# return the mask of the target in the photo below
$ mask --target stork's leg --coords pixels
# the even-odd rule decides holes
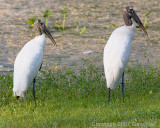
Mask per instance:
[[[110,93],[111,89],[109,87],[108,98],[108,105],[110,101]]]
[[[36,103],[35,90],[35,77],[33,80],[33,94],[35,103],[35,107],[36,107]]]
[[[36,76],[33,80],[33,94],[35,103],[35,107],[36,107],[36,103],[35,90],[35,80],[36,82],[35,78],[36,80]],[[40,71],[42,67],[42,62],[39,69],[39,71]]]
[[[25,96],[24,94],[24,107],[26,107]]]
[[[43,61],[42,62],[40,66],[39,71],[41,70]]]
[[[124,101],[124,73],[123,71],[122,78],[122,93],[123,103]]]

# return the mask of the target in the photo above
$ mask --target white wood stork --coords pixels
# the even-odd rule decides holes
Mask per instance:
[[[125,24],[125,26],[120,27],[113,31],[106,45],[105,44],[103,59],[105,76],[106,78],[107,88],[109,88],[108,100],[108,104],[110,100],[110,91],[115,88],[119,81],[121,76],[122,76],[122,93],[123,103],[124,101],[124,71],[127,64],[130,56],[130,52],[132,43],[132,41],[134,38],[136,30],[136,26],[135,23],[137,23],[147,36],[148,36],[147,32],[143,25],[141,21],[134,10],[130,7],[129,6],[125,8],[124,9],[123,13],[123,17]],[[133,22],[132,20],[133,18]]]
[[[43,51],[44,48],[46,43],[46,39],[44,33],[50,38],[52,42],[56,45],[56,43],[53,38],[46,26],[41,20],[37,20],[34,24],[34,28],[36,35],[36,37],[30,41],[25,44],[24,46],[18,54],[15,60],[14,67],[13,86],[13,90],[14,96],[18,97],[16,98],[23,97],[24,97],[24,104],[25,102],[25,93],[28,88],[31,84],[33,81],[33,94],[35,103],[35,107],[36,107],[35,88],[35,79],[37,75],[39,70],[40,70],[42,65]]]

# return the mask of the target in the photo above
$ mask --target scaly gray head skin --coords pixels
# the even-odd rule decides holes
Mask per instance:
[[[43,34],[41,33],[45,33],[51,40],[54,44],[55,46],[56,44],[56,43],[53,38],[51,34],[45,24],[40,20],[36,20],[34,23],[34,27],[33,27],[36,35],[38,36]]]
[[[143,25],[141,21],[134,10],[134,9],[128,6],[129,7],[124,8],[123,14],[123,18],[126,25],[127,26],[131,26],[133,24],[131,19],[133,19],[139,26],[144,32],[147,36],[148,36],[147,32]]]

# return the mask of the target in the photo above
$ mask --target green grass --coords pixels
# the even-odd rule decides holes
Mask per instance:
[[[122,103],[121,88],[115,88],[111,93],[111,101],[109,106],[107,102],[108,98],[108,89],[107,89],[104,77],[103,68],[99,67],[90,64],[85,66],[75,73],[71,68],[66,68],[58,69],[54,72],[46,70],[41,71],[37,79],[36,88],[37,108],[35,108],[33,99],[32,90],[30,87],[26,94],[26,108],[24,105],[23,98],[16,100],[12,93],[12,85],[13,79],[12,75],[0,75],[0,100],[1,98],[0,107],[0,127],[15,128],[32,128],[34,127],[45,128],[63,127],[61,128],[80,127],[105,127],[109,126],[116,127],[138,127],[138,126],[146,128],[153,127],[160,127],[160,72],[158,68],[152,66],[147,68],[140,65],[135,65],[132,67],[127,67],[126,71],[125,90],[125,103]]]

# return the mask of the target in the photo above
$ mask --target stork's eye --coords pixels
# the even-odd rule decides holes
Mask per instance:
[[[133,9],[131,7],[128,11],[129,13],[133,13]]]

